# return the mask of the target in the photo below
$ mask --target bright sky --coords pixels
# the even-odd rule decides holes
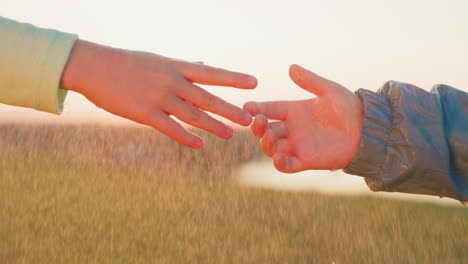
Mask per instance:
[[[255,91],[245,91],[216,87],[208,88],[214,93],[238,105],[249,100],[305,99],[309,95],[293,85],[286,72],[290,63],[298,63],[353,90],[364,88],[375,90],[386,81],[391,79],[415,84],[427,90],[434,84],[445,83],[468,92],[468,0],[353,0],[302,0],[277,1],[271,0],[244,0],[228,1],[212,0],[180,1],[148,1],[130,0],[126,1],[86,0],[75,1],[55,0],[28,1],[23,0],[1,0],[0,16],[77,34],[83,39],[121,48],[142,50],[191,61],[203,61],[207,64],[250,73],[258,77],[260,84]],[[67,98],[65,114],[58,120],[69,120],[97,118],[107,121],[108,117],[76,93]],[[52,116],[35,111],[5,106],[0,106],[0,119],[12,118],[21,120],[30,116],[39,121]]]

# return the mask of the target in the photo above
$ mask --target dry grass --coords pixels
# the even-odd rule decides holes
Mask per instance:
[[[0,263],[177,263],[181,262],[240,263],[465,263],[468,257],[468,209],[361,197],[324,196],[312,193],[291,193],[243,188],[233,184],[230,179],[238,164],[262,156],[253,137],[245,133],[239,133],[231,142],[209,137],[209,145],[202,151],[190,150],[168,140],[150,129],[136,128],[113,128],[82,126],[38,126],[2,125],[0,131]]]

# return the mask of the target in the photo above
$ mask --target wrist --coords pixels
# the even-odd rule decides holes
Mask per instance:
[[[61,87],[67,90],[74,91],[82,94],[86,93],[86,90],[93,85],[89,85],[95,79],[94,76],[98,68],[98,64],[106,54],[110,48],[86,41],[81,40],[77,40],[71,52],[67,63],[63,71],[61,79]]]
[[[362,131],[364,120],[364,105],[362,99],[358,96],[356,96],[357,100],[358,109],[357,114],[358,119],[355,137],[355,142],[352,156],[350,162],[349,161],[348,166],[352,161],[356,155],[359,149],[359,145],[361,138]]]

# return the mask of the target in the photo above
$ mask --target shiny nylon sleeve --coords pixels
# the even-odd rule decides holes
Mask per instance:
[[[412,85],[391,81],[376,92],[360,89],[357,94],[363,102],[365,110],[363,125],[358,152],[349,166],[343,170],[350,174],[364,176],[369,188],[374,191],[400,192],[443,196],[453,198],[464,202],[468,201],[468,94],[450,87],[442,85],[435,86],[431,93]]]

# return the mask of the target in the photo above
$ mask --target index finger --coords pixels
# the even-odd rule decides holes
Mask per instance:
[[[243,89],[254,89],[258,83],[257,79],[253,76],[247,74],[236,72],[214,67],[196,63],[181,62],[177,62],[177,66],[185,78],[189,81],[195,83],[207,85],[222,86],[233,87]]]
[[[285,120],[288,112],[288,110],[291,105],[291,101],[278,101],[260,102],[256,102],[250,101],[244,104],[243,109],[249,112],[253,116],[261,114],[265,116],[266,118],[276,120]]]

